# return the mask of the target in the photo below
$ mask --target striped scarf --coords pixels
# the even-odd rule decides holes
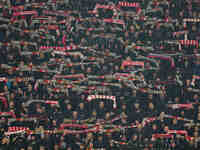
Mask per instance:
[[[89,102],[90,102],[95,99],[109,99],[113,101],[113,108],[116,109],[117,108],[116,97],[114,96],[98,95],[89,95],[86,100]]]

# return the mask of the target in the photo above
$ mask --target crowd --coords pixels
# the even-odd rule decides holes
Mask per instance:
[[[64,0],[0,0],[0,150],[126,150],[130,149],[143,150],[196,150],[200,148],[200,70],[200,55],[199,51],[200,33],[200,0],[194,0]]]

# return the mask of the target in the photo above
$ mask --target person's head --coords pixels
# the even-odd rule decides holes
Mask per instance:
[[[181,116],[184,117],[185,115],[185,111],[183,109],[181,112]]]
[[[139,103],[135,103],[134,105],[135,109],[139,109],[140,108],[140,104]]]
[[[119,70],[119,66],[117,65],[115,65],[114,68],[117,72]]]
[[[122,109],[125,110],[126,110],[127,107],[125,103],[122,104]]]
[[[145,68],[147,68],[147,69],[151,67],[151,65],[148,61],[146,64],[145,62]]]
[[[180,101],[180,97],[175,97],[175,103],[179,103]]]
[[[67,150],[72,150],[72,148],[70,147],[68,147]]]
[[[104,102],[102,100],[99,104],[99,108],[102,108],[100,109],[104,108]]]
[[[96,110],[93,110],[92,112],[92,116],[97,116],[97,114]]]
[[[200,120],[200,111],[197,116],[197,120]]]
[[[75,137],[78,139],[82,138],[81,137],[81,135],[79,134],[75,134]]]
[[[125,37],[128,37],[129,36],[129,32],[127,30],[125,33]]]
[[[170,13],[170,11],[171,10],[167,9],[166,8],[165,13],[168,17]]]
[[[159,119],[163,119],[165,115],[165,113],[163,112],[161,112],[159,117],[161,118]]]
[[[18,94],[23,94],[23,92],[21,88],[18,88],[17,90]]]
[[[7,85],[4,85],[4,91],[7,92],[8,90],[8,89]]]
[[[84,103],[82,101],[79,105],[80,110],[81,109],[84,109]]]
[[[152,30],[148,30],[148,35],[151,36],[152,36],[152,32],[153,34]]]
[[[157,130],[157,125],[155,124],[153,124],[152,127],[153,130]]]
[[[110,119],[110,113],[108,111],[105,115],[105,119],[108,120]]]
[[[132,61],[131,57],[129,55],[126,59],[126,61]]]
[[[148,105],[148,108],[152,110],[154,109],[154,105],[151,101]]]
[[[153,94],[149,94],[148,97],[149,100],[152,100],[153,98]]]
[[[101,142],[103,141],[103,136],[101,135],[99,136],[98,137],[98,141]]]
[[[133,136],[132,134],[132,140],[135,141],[136,141],[138,137],[135,133]]]
[[[196,25],[192,25],[192,32],[196,32],[197,28]]]
[[[66,106],[67,110],[72,110],[72,106],[69,102]]]
[[[30,84],[28,84],[28,90],[31,91],[32,89],[32,85]]]
[[[31,137],[31,141],[32,139],[34,141],[36,138],[33,134]]]
[[[59,150],[59,145],[57,144],[54,145],[54,150]]]
[[[138,124],[137,127],[140,131],[143,127],[142,124]]]
[[[13,70],[11,69],[9,69],[8,72],[9,75],[12,75],[13,74]],[[11,56],[13,55],[9,55]],[[11,57],[11,58],[12,58],[13,57]]]
[[[33,150],[32,146],[28,146],[27,149],[28,150]]]
[[[85,146],[84,148],[84,144],[80,144],[80,150],[84,150]]]
[[[76,72],[74,68],[72,68],[70,72],[72,73],[70,74],[75,74],[75,72]]]
[[[194,54],[198,54],[198,49],[195,48],[193,51]]]
[[[188,79],[186,81],[186,86],[190,86],[191,81]]]
[[[83,93],[81,96],[81,100],[85,100],[85,95]]]
[[[130,29],[131,32],[134,32],[135,30],[135,28],[132,24],[129,29]]]
[[[15,87],[18,85],[17,81],[14,81],[13,84],[14,88]]]
[[[39,150],[45,150],[45,147],[44,146],[40,146]]]
[[[164,126],[164,131],[167,133],[169,129],[169,127],[168,126]]]
[[[199,135],[199,134],[196,130],[194,133],[194,137],[198,137]]]
[[[132,90],[132,95],[135,96],[136,96],[137,92],[136,90]]]
[[[160,30],[161,24],[159,23],[156,24],[156,29],[159,30]]]
[[[55,126],[57,125],[57,121],[56,120],[52,120],[52,125]]]
[[[193,130],[198,132],[199,131],[199,127],[197,126],[196,126],[193,128],[195,129]]]
[[[39,53],[39,56],[42,60],[45,56],[44,53]]]
[[[87,139],[89,140],[93,138],[93,134],[89,132],[87,135]]]
[[[121,120],[123,121],[127,121],[127,114],[123,111],[121,114]]]
[[[194,94],[193,97],[194,100],[198,100],[199,97],[198,94]]]
[[[88,67],[86,71],[87,73],[91,73],[92,71],[91,67]]]
[[[76,119],[78,118],[78,112],[77,111],[73,111],[72,116],[75,120]]]
[[[15,106],[14,101],[10,101],[9,103],[9,107],[12,108],[16,107]]]
[[[175,125],[178,123],[177,120],[178,119],[173,119],[172,124]]]

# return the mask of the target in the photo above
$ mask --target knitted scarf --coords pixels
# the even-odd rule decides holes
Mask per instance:
[[[113,108],[116,109],[117,108],[116,97],[114,96],[98,95],[90,95],[87,97],[87,101],[90,102],[95,99],[108,99],[113,101]]]

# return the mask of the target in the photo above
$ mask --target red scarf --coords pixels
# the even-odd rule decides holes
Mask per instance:
[[[142,66],[140,67],[144,68],[144,62],[138,61],[125,60],[124,62],[123,60],[122,67],[129,66]]]
[[[191,103],[189,104],[174,104],[168,105],[174,109],[182,109],[180,108],[192,109],[193,108],[193,104]]]
[[[6,109],[8,108],[7,99],[5,97],[1,97],[0,95],[0,99],[4,105]]]
[[[199,47],[199,43],[198,40],[180,40],[180,42],[179,40],[180,44],[185,45],[194,45],[195,46],[196,44],[197,49]]]
[[[71,45],[69,46],[62,47],[58,46],[40,46],[40,50],[44,50],[53,49],[59,51],[72,50],[74,50],[78,48],[79,47],[75,45]]]
[[[111,23],[119,24],[125,26],[125,24],[123,20],[117,19],[104,19],[104,22]]]
[[[13,116],[11,117],[16,118],[16,115],[12,112],[0,112],[0,116]]]
[[[37,15],[38,14],[37,11],[24,11],[22,12],[15,12],[14,11],[13,16],[18,16],[31,15]]]
[[[115,109],[117,106],[116,101],[116,97],[114,96],[98,95],[89,95],[87,99],[88,103],[89,102],[95,99],[109,99],[113,101],[113,108]]]
[[[122,1],[118,3],[118,6],[121,7],[140,7],[140,3],[132,2],[126,2]]]
[[[153,133],[152,138],[156,139],[157,138],[173,138],[173,135],[166,133],[164,134],[154,134]]]

